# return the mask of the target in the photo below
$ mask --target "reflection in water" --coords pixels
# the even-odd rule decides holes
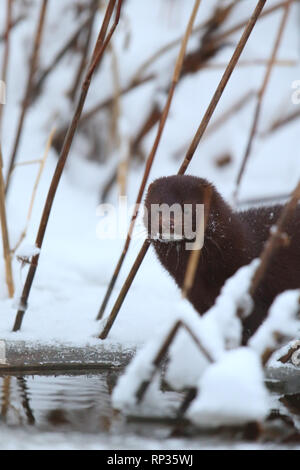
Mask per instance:
[[[30,405],[28,394],[28,389],[26,381],[27,380],[23,377],[17,377],[17,382],[19,386],[21,398],[22,398],[22,405],[27,417],[28,422],[29,426],[35,424],[35,419],[32,411]]]
[[[2,379],[3,383],[2,388],[1,413],[1,417],[2,417],[5,422],[6,420],[7,413],[10,405],[10,388],[11,378],[12,377],[8,376]]]
[[[0,378],[0,385],[2,390],[1,405],[1,416],[7,425],[33,425],[40,429],[49,429],[53,427],[91,432],[100,431],[108,432],[110,430],[112,417],[118,417],[111,408],[110,397],[111,387],[107,387],[107,373],[89,376],[38,376],[4,377]]]
[[[251,426],[237,432],[234,428],[212,433],[200,433],[183,421],[166,420],[162,421],[148,420],[142,418],[128,421],[119,413],[112,409],[110,396],[116,381],[117,373],[113,371],[106,371],[92,375],[28,376],[6,376],[0,377],[0,419],[6,426],[11,427],[25,428],[29,426],[36,432],[46,431],[55,432],[64,432],[75,431],[81,434],[94,433],[112,436],[132,435],[147,438],[153,438],[160,441],[171,436],[183,439],[199,439],[199,435],[206,439],[219,438],[219,442],[227,438],[231,443],[237,439],[250,441],[257,439],[267,442],[298,442],[299,438],[298,424],[300,409],[300,394],[273,393],[275,398],[279,399],[278,406],[282,412],[274,410],[266,421],[262,429]],[[168,402],[172,402],[178,410],[182,411],[182,395],[166,391],[164,393]]]

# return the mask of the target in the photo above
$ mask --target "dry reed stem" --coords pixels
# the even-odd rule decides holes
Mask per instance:
[[[277,222],[274,230],[272,230],[269,238],[265,245],[264,249],[260,257],[261,262],[256,271],[254,275],[252,280],[251,285],[249,292],[252,297],[255,293],[259,284],[261,281],[270,262],[275,250],[281,246],[284,238],[284,234],[285,228],[293,212],[296,208],[300,197],[300,182],[299,182],[293,192],[289,201],[285,205]]]
[[[167,44],[161,48],[147,59],[144,63],[140,65],[138,69],[134,75],[133,81],[138,81],[143,73],[158,59],[164,54],[181,43],[181,38],[177,38]],[[238,31],[247,25],[249,19],[245,19],[219,35],[214,36],[214,41],[219,42],[223,41],[224,39]],[[260,19],[278,10],[286,5],[287,1],[283,1],[267,9],[260,15]],[[193,29],[192,34],[193,35],[197,33],[210,24],[208,20],[198,25]]]
[[[294,353],[298,351],[300,347],[300,340],[296,340],[292,346],[290,348],[287,353],[286,353],[277,360],[284,364],[288,363],[291,359]]]
[[[110,46],[111,56],[111,68],[113,80],[113,99],[111,109],[110,137],[110,141],[113,147],[119,148],[121,143],[120,138],[119,126],[118,124],[121,112],[120,91],[120,74],[118,60],[116,51],[112,42]]]
[[[80,121],[80,125],[87,122],[91,118],[102,110],[112,105],[114,98],[114,93],[112,95],[102,101],[85,112],[82,116]],[[150,74],[147,76],[142,78],[138,81],[134,82],[131,82],[120,90],[120,97],[128,93],[138,87],[154,79],[156,75]]]
[[[101,111],[111,105],[114,97],[112,95],[102,101],[94,106],[83,114],[80,123],[81,124],[85,123]],[[136,80],[131,80],[129,84],[120,89],[120,97],[128,93],[134,89],[147,83],[155,78],[157,76],[153,73],[149,74]],[[277,61],[277,66],[294,66],[296,62],[287,60],[288,61],[282,60],[284,61]],[[227,66],[224,64],[206,64],[202,67],[203,69],[210,68],[214,68],[218,69]],[[248,62],[243,64],[246,65],[258,65],[254,63],[252,64]],[[265,60],[261,61],[261,65],[265,65]]]
[[[249,290],[249,294],[254,297],[261,281],[262,281],[276,251],[285,243],[286,239],[285,228],[297,206],[298,202],[300,199],[300,180],[292,194],[290,199],[283,208],[278,221],[271,231],[269,238],[265,244],[264,248],[260,256],[260,263],[253,276]],[[253,313],[249,316],[253,315]]]
[[[14,165],[13,170],[18,167],[23,166],[38,164],[39,164],[43,161],[40,159],[35,159],[33,160],[23,161],[19,162]]]
[[[77,29],[71,37],[67,41],[54,57],[49,65],[43,70],[41,72],[34,86],[30,97],[32,103],[36,97],[37,97],[41,90],[45,81],[55,68],[61,61],[69,50],[73,47],[77,40],[84,30],[91,22],[91,18],[89,16]]]
[[[31,94],[34,84],[34,77],[36,72],[38,61],[40,47],[45,20],[46,13],[48,4],[48,0],[43,0],[41,5],[36,32],[35,35],[32,54],[30,62],[29,71],[27,82],[20,115],[15,140],[13,147],[12,153],[10,158],[9,165],[8,173],[6,181],[6,194],[9,188],[11,175],[15,162],[23,129],[24,124],[29,107]]]
[[[219,101],[229,80],[250,35],[266,1],[267,0],[260,2],[259,1],[254,13],[248,23],[229,63],[225,71],[214,95],[209,105],[191,144],[188,150],[185,158],[179,170],[178,174],[184,174],[191,160],[202,137],[214,112]]]
[[[185,274],[182,290],[182,297],[187,298],[190,291],[194,283],[196,272],[201,254],[202,247],[204,243],[204,236],[207,225],[210,209],[211,200],[212,192],[212,187],[208,186],[205,192],[203,204],[204,204],[204,216],[205,217],[201,218],[199,226],[196,231],[196,239],[194,244],[195,248],[191,252],[188,262]]]
[[[35,200],[38,187],[47,159],[52,143],[53,137],[55,133],[55,127],[51,131],[46,144],[43,157],[39,162],[40,164],[38,173],[35,181],[31,198],[24,230],[23,230],[17,243],[15,247],[12,252],[15,253],[19,247],[26,236],[30,221]]]
[[[266,0],[258,0],[256,7],[240,39],[217,88],[205,113],[198,128],[181,166],[177,174],[184,174],[207,127],[221,97],[242,52],[266,2]],[[105,339],[107,336],[117,316],[134,278],[145,255],[148,250],[150,245],[148,240],[146,240],[143,245],[125,282],[121,290],[112,310],[102,331],[99,336],[100,339]],[[109,295],[108,290],[103,303],[108,301]],[[123,252],[117,267],[118,269],[121,262],[122,264],[122,256],[125,257]],[[111,282],[115,279],[113,278]]]
[[[187,44],[191,33],[192,29],[201,1],[202,0],[195,0],[194,4],[182,41],[179,53],[176,60],[171,84],[165,106],[162,112],[155,140],[147,160],[141,184],[139,190],[134,211],[131,220],[124,247],[110,282],[106,293],[97,316],[97,321],[102,318],[116,281],[130,245],[133,231],[139,208],[148,179],[165,126],[169,113],[175,90],[179,80],[186,51]]]
[[[207,128],[204,138],[206,138],[212,134],[216,131],[227,121],[234,115],[242,109],[256,94],[254,90],[251,90],[247,92],[240,98],[222,114],[211,123]],[[179,149],[174,153],[174,158],[176,159],[180,157],[185,152],[188,147],[187,143]]]
[[[243,67],[264,66],[269,64],[269,60],[267,59],[253,59],[249,60],[240,61],[237,68]],[[292,67],[298,65],[299,62],[295,60],[291,59],[283,59],[281,60],[275,60],[273,66],[286,67]],[[226,63],[207,63],[202,66],[201,65],[201,69],[213,69],[211,70],[218,69],[223,69],[226,67]]]
[[[215,362],[213,358],[207,350],[202,344],[199,339],[189,327],[188,325],[181,320],[178,320],[171,329],[169,333],[166,337],[164,341],[156,355],[152,363],[152,371],[151,375],[148,380],[142,382],[139,388],[136,393],[136,397],[137,403],[141,402],[155,374],[157,370],[160,366],[168,351],[174,339],[180,328],[185,329],[208,362],[211,364]]]
[[[120,94],[121,95],[125,94],[149,81],[153,80],[155,77],[155,73],[150,73],[144,77],[138,77],[137,71],[134,76],[128,85],[121,89]],[[114,96],[110,96],[93,107],[82,115],[81,122],[82,123],[86,122],[90,119],[96,114],[105,108],[111,105]],[[245,21],[240,22],[226,31],[217,36],[214,37],[214,41],[219,43],[225,39],[230,35],[239,31],[243,27],[247,25],[248,20],[243,20]],[[289,0],[285,0],[262,12],[258,20],[280,9],[286,5]],[[170,48],[179,44],[182,39],[183,38],[179,38],[174,41],[166,46],[165,45],[166,51]],[[204,23],[195,28],[194,32],[198,31],[208,23]],[[298,1],[300,0],[293,0]]]
[[[2,150],[1,139],[0,141],[0,220],[2,236],[3,252],[4,261],[5,267],[5,275],[8,292],[10,298],[14,297],[14,286],[12,268],[12,264],[10,248],[8,229],[6,212],[5,201],[5,187],[3,173],[3,165]]]
[[[21,15],[11,22],[11,25],[10,30],[11,30],[16,26],[22,21],[26,18],[26,15],[22,15],[24,14]],[[4,41],[6,38],[6,32],[0,34],[0,43]]]
[[[13,0],[7,0],[7,8],[6,23],[5,40],[4,55],[3,60],[1,78],[2,80],[6,85],[7,81],[7,75],[9,58],[10,48],[10,33],[12,25],[12,10]],[[2,135],[3,114],[4,110],[4,106],[0,105],[0,140]]]
[[[41,249],[46,231],[54,199],[65,165],[74,138],[89,89],[93,74],[96,68],[99,64],[114,32],[119,22],[122,4],[122,0],[110,0],[103,21],[86,75],[81,89],[81,93],[62,148],[51,183],[44,208],[35,244],[37,248]],[[30,266],[23,290],[20,301],[20,307],[17,313],[13,329],[13,331],[18,331],[21,327],[23,318],[26,312],[28,299],[36,271],[40,255],[38,254],[32,258],[32,262]],[[116,6],[116,11],[115,18],[109,32],[108,30],[109,24]]]
[[[68,94],[71,101],[74,101],[78,93],[82,77],[87,66],[88,54],[90,46],[95,18],[98,7],[98,0],[91,0],[91,7],[90,5],[91,12],[89,20],[87,26],[87,32],[84,45],[82,49],[81,59],[75,77],[74,82]]]
[[[257,131],[261,113],[263,101],[270,79],[273,68],[275,63],[279,48],[286,25],[291,4],[293,0],[289,0],[286,4],[284,8],[284,12],[280,24],[275,40],[274,46],[267,66],[262,85],[260,89],[258,94],[258,98],[256,108],[254,114],[252,125],[246,149],[239,172],[236,180],[234,192],[233,197],[233,201],[236,206],[237,201],[238,193],[248,160],[251,154],[253,144]]]
[[[296,108],[296,110],[292,112],[286,116],[275,121],[269,129],[261,134],[262,138],[267,136],[288,124],[289,124],[293,121],[300,118],[300,110]]]

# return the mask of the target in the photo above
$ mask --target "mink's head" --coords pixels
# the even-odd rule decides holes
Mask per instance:
[[[163,177],[155,180],[149,187],[145,202],[144,222],[148,233],[149,238],[167,242],[171,242],[194,239],[201,219],[204,217],[204,205],[208,201],[207,197],[208,193],[212,194],[213,187],[207,180],[196,177],[187,175],[173,175],[175,176]]]

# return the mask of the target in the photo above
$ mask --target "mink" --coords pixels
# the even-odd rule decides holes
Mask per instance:
[[[188,295],[188,299],[197,311],[202,315],[213,305],[225,281],[235,273],[241,266],[249,264],[252,260],[260,256],[265,243],[269,236],[271,227],[276,224],[282,209],[283,205],[264,206],[243,211],[234,211],[224,200],[213,185],[204,179],[189,175],[176,175],[157,179],[150,185],[145,201],[145,225],[159,260],[164,267],[174,279],[178,286],[182,288],[189,258],[191,251],[186,249],[186,241],[185,237],[178,239],[174,238],[176,222],[171,218],[169,239],[163,239],[163,220],[159,218],[159,233],[153,238],[153,230],[150,226],[151,205],[156,204],[180,205],[191,204],[193,215],[193,224],[195,224],[195,204],[204,204],[206,191],[210,189],[210,201],[204,208],[206,223],[204,242],[199,260],[193,285]],[[299,204],[287,224],[286,232],[289,238],[289,243],[276,251],[267,270],[254,295],[252,313],[243,320],[243,345],[251,337],[267,316],[268,310],[274,299],[278,294],[288,289],[295,289],[300,287],[300,208]]]

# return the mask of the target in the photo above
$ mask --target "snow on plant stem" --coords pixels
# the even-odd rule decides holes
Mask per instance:
[[[198,384],[198,393],[187,413],[190,420],[199,426],[219,426],[233,424],[238,425],[253,421],[262,421],[266,416],[269,410],[268,395],[264,383],[264,376],[261,363],[259,358],[255,352],[249,348],[243,347],[230,351],[226,352],[218,362],[209,366],[204,373]]]

